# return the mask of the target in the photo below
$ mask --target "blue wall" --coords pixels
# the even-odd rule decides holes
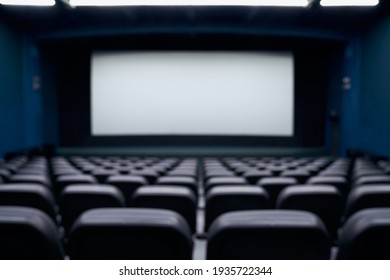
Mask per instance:
[[[352,39],[346,47],[343,56],[343,64],[341,68],[342,74],[339,85],[340,91],[340,100],[342,105],[340,126],[341,130],[340,134],[341,140],[341,145],[340,154],[345,156],[347,149],[360,150],[359,140],[360,128],[359,123],[361,108],[361,79],[363,78],[360,71],[361,67],[361,37],[357,37]],[[343,82],[344,78],[350,78],[350,86],[346,88]]]
[[[332,73],[327,76],[328,83],[327,94],[326,118],[325,145],[328,150],[332,155],[337,156],[339,155],[341,148],[340,122],[340,118],[342,111],[342,104],[341,102],[342,90],[340,86],[340,82],[342,79],[343,73],[342,69],[344,54],[343,49],[341,46],[340,49],[334,52],[333,55],[330,59],[329,71]]]
[[[0,157],[7,152],[39,146],[43,143],[42,118],[42,98],[40,86],[34,88],[33,82],[34,78],[39,84],[40,74],[40,63],[39,52],[30,39],[20,33],[16,30],[4,23],[0,21],[0,127],[1,131],[0,136]]]
[[[345,104],[356,107],[351,115],[356,123],[354,130],[349,132],[349,147],[358,149],[366,152],[388,156],[390,156],[390,58],[390,17],[387,17],[371,28],[362,36],[361,47],[361,61],[360,74],[361,72],[360,85],[361,91],[359,95],[354,96],[350,103]]]
[[[344,51],[340,47],[340,52],[334,53],[333,70],[328,79],[328,98],[327,116],[333,112],[340,116],[340,132],[338,137],[340,142],[336,148],[342,155],[349,149],[356,149],[390,156],[390,131],[387,121],[390,117],[390,53],[390,16],[369,28],[362,36],[350,37]],[[49,56],[40,53],[33,40],[18,32],[0,21],[0,126],[1,130],[0,139],[0,157],[7,151],[29,148],[46,143],[58,144],[58,131],[57,84]],[[326,146],[335,152],[333,132],[333,125],[327,119],[326,136]],[[348,90],[342,89],[342,77],[351,77],[352,87]],[[35,78],[44,79],[40,82],[46,86],[42,89],[39,87],[33,88],[33,82]],[[47,62],[41,70],[42,59]],[[342,41],[346,42],[348,38],[344,37]]]
[[[0,127],[1,131],[0,136],[0,157],[5,152],[22,148],[25,145],[24,140],[24,131],[23,127],[24,115],[23,117],[24,108],[22,92],[23,87],[22,44],[22,39],[20,35],[0,21]]]
[[[380,20],[371,26],[361,35],[351,39],[345,48],[344,53],[340,58],[341,64],[339,64],[341,73],[337,73],[337,63],[335,63],[334,80],[330,82],[329,102],[328,111],[334,110],[340,117],[340,154],[345,155],[348,150],[355,150],[371,154],[387,156],[390,157],[390,39],[390,16]],[[332,126],[328,124],[327,131],[327,145],[330,149],[332,145],[331,140]],[[342,77],[349,77],[351,81],[351,86],[349,89],[343,88]]]
[[[23,98],[24,110],[23,115],[24,119],[23,123],[24,131],[24,145],[27,147],[31,147],[40,146],[43,142],[43,125],[42,82],[40,64],[40,54],[37,47],[30,38],[23,36],[23,81],[24,81],[23,88]]]

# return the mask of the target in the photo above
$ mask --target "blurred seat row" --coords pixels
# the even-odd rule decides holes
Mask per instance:
[[[0,259],[192,259],[199,248],[198,244],[205,243],[204,259],[390,259],[390,254],[387,246],[390,227],[390,161],[375,161],[365,158],[353,159],[270,157],[220,158],[98,157],[55,157],[51,158],[19,156],[0,163]]]

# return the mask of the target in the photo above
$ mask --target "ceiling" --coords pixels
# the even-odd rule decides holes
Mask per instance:
[[[64,4],[61,0],[57,0],[56,6],[50,7],[24,7],[0,6],[0,17],[10,25],[31,36],[61,37],[91,34],[99,35],[119,33],[156,31],[173,32],[182,30],[186,32],[211,32],[215,31],[222,32],[256,32],[271,33],[286,32],[300,34],[308,33],[313,34],[327,34],[331,37],[344,36],[350,36],[360,32],[371,25],[372,23],[389,14],[389,1],[383,1],[378,7],[338,8],[321,8],[316,0],[310,7],[305,8],[269,7],[82,7],[72,8]]]

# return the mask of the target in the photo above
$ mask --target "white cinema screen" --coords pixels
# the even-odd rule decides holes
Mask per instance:
[[[292,52],[230,52],[210,51],[206,52],[190,51],[160,51],[156,52],[120,51],[116,52],[93,52],[91,64],[92,136],[157,135],[206,135],[247,136],[293,136],[294,94],[294,62]]]

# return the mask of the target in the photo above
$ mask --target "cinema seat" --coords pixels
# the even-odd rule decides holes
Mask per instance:
[[[82,175],[82,171],[79,170],[73,167],[56,167],[58,168],[53,168],[53,172],[52,173],[54,178],[56,178],[63,175]]]
[[[159,177],[156,182],[157,185],[176,185],[188,187],[196,193],[198,192],[198,185],[196,179],[192,177],[180,176],[161,176],[163,177]]]
[[[142,186],[135,191],[131,204],[132,207],[143,208],[155,208],[172,210],[180,214],[188,223],[193,233],[196,229],[196,213],[197,199],[195,193],[190,188],[181,186],[173,186],[155,185],[153,186]]]
[[[42,185],[36,184],[6,184],[0,185],[0,206],[21,206],[30,207],[34,208],[39,209],[47,214],[53,221],[57,222],[56,205],[53,195],[50,190],[46,187]]]
[[[39,167],[25,167],[18,169],[18,170],[16,174],[21,175],[46,175],[48,172],[47,168]]]
[[[324,177],[325,176],[341,176],[347,178],[348,176],[348,168],[346,167],[335,167],[329,168],[328,166],[328,168],[318,173],[317,175],[320,176]]]
[[[63,175],[59,176],[56,180],[55,187],[56,194],[60,194],[65,187],[69,185],[76,184],[95,184],[98,182],[97,181],[94,177],[90,175],[80,174],[74,174],[70,175]]]
[[[53,221],[43,212],[37,209],[27,207],[9,206],[0,206],[0,259],[5,260],[55,260],[64,259],[64,254],[60,239],[59,233]]]
[[[349,191],[349,187],[348,182],[346,178],[342,176],[313,176],[308,179],[307,184],[314,185],[331,185],[337,188],[344,197],[346,197]]]
[[[108,177],[106,181],[106,184],[115,186],[116,187],[121,191],[125,199],[127,207],[131,204],[132,197],[136,189],[148,183],[145,178],[141,176],[129,175],[114,175],[109,177]]]
[[[144,177],[147,181],[148,184],[154,184],[159,176],[158,174],[159,173],[154,170],[149,168],[144,168],[146,169],[138,170],[132,170],[130,171],[130,175],[136,176],[140,176]]]
[[[1,168],[0,171],[0,180],[1,178],[3,182],[5,182],[10,178],[12,173],[8,170],[4,168]]]
[[[388,184],[390,184],[390,176],[388,175],[372,175],[368,176],[362,176],[358,178],[355,182],[354,186],[369,185]]]
[[[269,197],[267,192],[262,187],[247,185],[249,186],[242,185],[244,186],[217,186],[212,188],[207,192],[205,197],[206,201],[205,216],[206,214],[205,226],[207,231],[212,222],[219,216],[222,214],[233,211],[264,209],[269,208]]]
[[[91,174],[96,168],[100,168],[92,164],[84,164],[86,165],[82,165],[78,166],[78,169],[83,172],[81,173],[87,174]]]
[[[168,210],[156,209],[107,208],[103,209],[95,209],[89,210],[81,215],[76,221],[71,231],[69,241],[69,255],[71,259],[101,260],[161,260],[165,259],[170,260],[191,259],[192,251],[192,245],[191,232],[187,223],[183,217],[175,212]]]
[[[344,219],[346,219],[357,211],[369,208],[390,207],[390,184],[386,185],[374,185],[360,186],[353,188],[348,196],[345,209]]]
[[[255,185],[260,179],[267,177],[272,177],[273,175],[271,171],[269,170],[250,170],[246,172],[242,175],[245,177],[249,184]]]
[[[286,164],[281,164],[277,163],[275,164],[270,164],[266,166],[266,170],[270,170],[272,172],[273,176],[278,176],[283,172],[289,169],[289,166]]]
[[[27,183],[44,185],[48,187],[51,187],[50,181],[48,177],[46,175],[40,174],[14,174],[16,175],[12,175],[9,180],[9,183]]]
[[[343,227],[341,231],[338,254],[336,259],[351,260],[389,260],[390,258],[390,208],[373,208],[359,211],[349,218]]]
[[[285,177],[290,177],[294,178],[299,182],[297,183],[302,184],[306,183],[306,182],[310,176],[310,172],[306,170],[302,169],[296,169],[292,170],[286,170],[281,173],[280,176]]]
[[[245,178],[236,176],[237,177],[212,177],[207,180],[205,185],[206,189],[207,190],[208,190],[216,186],[223,185],[225,186],[230,185],[236,186],[241,185],[248,185],[248,183]]]
[[[343,207],[343,201],[342,196],[338,190],[334,186],[326,185],[296,185],[294,186],[289,186],[282,190],[278,197],[277,204],[277,209],[290,209],[307,211],[316,214],[324,223],[330,235],[334,240],[337,236],[337,231],[340,224]]]
[[[279,194],[285,187],[292,185],[297,185],[298,181],[294,178],[288,177],[267,177],[259,180],[257,184],[264,188],[268,193],[270,197],[270,206],[271,208],[275,207],[276,201]]]
[[[117,175],[120,173],[116,170],[112,169],[106,169],[100,168],[91,171],[91,175],[93,175],[96,179],[98,182],[98,183],[102,184],[106,182],[107,178],[113,175]]]
[[[60,197],[60,210],[62,218],[62,225],[64,226],[65,232],[69,232],[72,225],[79,216],[81,214],[87,210],[95,208],[100,208],[125,207],[125,200],[120,190],[113,186],[107,185],[87,184],[89,185],[75,185],[67,186],[63,191]]]
[[[370,168],[368,169],[363,169],[355,170],[354,174],[353,175],[353,179],[356,181],[363,177],[369,177],[373,176],[374,177],[378,176],[379,177],[383,176],[387,177],[388,180],[389,176],[387,176],[384,170],[376,168]]]
[[[2,163],[1,168],[4,169],[8,170],[8,171],[12,173],[10,174],[15,174],[20,167],[23,163],[17,163],[7,162],[3,164]]]
[[[227,213],[222,215],[215,220],[210,227],[208,234],[207,259],[222,260],[318,260],[330,258],[330,241],[324,225],[320,219],[315,215],[309,212],[292,210],[252,210],[250,211],[240,211]]]
[[[237,165],[239,166],[232,167],[232,169],[237,176],[241,176],[245,173],[251,170],[253,170],[253,167],[249,166],[245,164],[241,164],[243,165]]]
[[[176,168],[168,172],[167,172],[166,176],[180,176],[197,178],[197,171],[196,167],[179,167],[181,168]]]
[[[213,177],[234,177],[236,176],[234,172],[226,169],[225,168],[221,168],[217,167],[219,168],[206,168],[204,173],[204,177],[205,181]]]

